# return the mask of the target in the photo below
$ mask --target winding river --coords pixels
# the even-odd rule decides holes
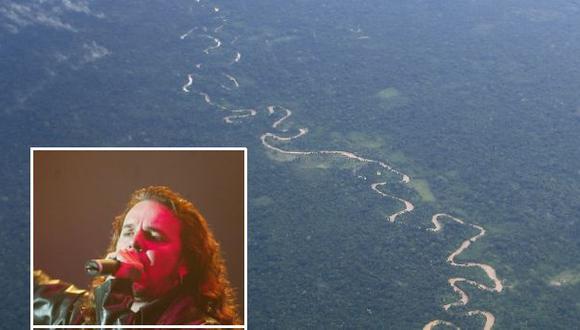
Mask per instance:
[[[388,172],[398,179],[390,184],[401,184],[408,185],[411,181],[411,177],[385,161],[363,157],[352,151],[340,150],[295,150],[290,147],[281,147],[291,145],[294,140],[302,138],[307,135],[309,131],[307,127],[293,128],[286,122],[293,114],[291,110],[280,105],[268,105],[265,109],[243,108],[232,108],[214,102],[208,92],[203,90],[205,86],[195,86],[193,77],[193,73],[188,73],[185,84],[181,88],[184,93],[189,93],[194,89],[204,102],[210,106],[227,113],[223,118],[226,124],[241,124],[245,121],[259,115],[263,115],[273,119],[268,131],[261,134],[260,139],[265,149],[271,152],[298,157],[336,157],[352,162],[377,166],[377,181],[370,184],[370,190],[384,198],[394,201],[400,205],[399,209],[387,216],[387,222],[394,223],[404,215],[409,215],[415,210],[415,206],[409,201],[401,197],[388,192],[389,182],[380,175],[383,170]],[[501,293],[504,288],[493,267],[487,264],[475,262],[462,262],[457,260],[459,256],[471,246],[486,235],[486,230],[481,226],[469,223],[461,219],[445,213],[438,213],[432,216],[431,222],[434,226],[426,229],[437,234],[444,229],[443,222],[448,222],[469,227],[477,231],[475,235],[462,241],[458,248],[449,254],[446,261],[451,267],[480,269],[492,285],[487,285],[474,280],[461,277],[452,277],[448,279],[448,284],[457,296],[457,300],[440,306],[446,311],[462,307],[465,311],[463,315],[483,318],[483,330],[490,330],[494,327],[495,317],[492,312],[480,310],[469,310],[470,295],[458,285],[467,285],[480,290],[496,293]],[[202,51],[210,58],[215,50],[223,45],[219,34],[224,32],[228,27],[227,21],[223,16],[219,16],[220,20],[219,25],[212,29],[205,26],[200,29],[206,31],[211,30],[216,36],[201,33],[198,37],[210,39],[214,42]],[[231,84],[231,88],[221,84],[224,89],[229,90],[242,87],[239,81],[232,72],[232,65],[240,62],[242,58],[242,53],[235,49],[223,50],[232,54],[233,59],[223,66],[223,74]],[[448,321],[435,319],[426,323],[423,329],[427,330],[442,326],[460,329],[458,326]],[[214,15],[220,11],[218,7],[213,6],[205,1],[196,0],[198,6],[202,9],[207,9],[208,15]],[[349,30],[355,35],[356,39],[365,40],[370,38],[358,27]],[[185,41],[200,27],[193,27],[179,37]],[[233,45],[241,36],[235,36],[229,45]],[[202,64],[197,64],[196,69],[200,69]],[[295,133],[287,133],[292,129]],[[357,176],[365,180],[365,176]]]

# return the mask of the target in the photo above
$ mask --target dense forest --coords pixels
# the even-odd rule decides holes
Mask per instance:
[[[75,2],[77,11],[58,2],[26,1],[21,5],[52,20],[38,20],[11,1],[0,1],[0,14],[6,21],[0,32],[2,129],[2,176],[5,188],[0,199],[3,219],[1,279],[7,283],[6,300],[14,302],[14,309],[2,312],[4,323],[18,329],[26,325],[29,313],[29,195],[28,146],[248,146],[248,324],[254,328],[370,327],[400,329],[421,328],[431,320],[445,320],[464,328],[483,328],[484,318],[466,315],[471,309],[493,312],[497,329],[570,329],[580,323],[580,170],[580,100],[577,87],[580,82],[580,6],[567,1],[453,2],[395,1],[253,1],[233,2],[201,0],[170,2]],[[456,259],[491,265],[504,285],[502,293],[490,292],[461,284],[471,302],[445,311],[442,306],[460,299],[447,282],[458,275],[489,286],[491,281],[481,269],[452,267],[446,258],[466,240],[478,233],[474,228],[446,221],[443,231],[431,232],[433,214],[444,212],[486,229],[486,234]],[[265,140],[272,146],[290,152],[332,150],[348,151],[363,158],[385,162],[412,178],[407,185],[394,173],[332,154],[285,154],[269,147],[260,138],[271,131],[281,136],[295,136],[305,127],[308,133],[289,140]],[[389,216],[403,208],[402,201],[373,192],[370,179],[381,177],[387,183],[381,191],[411,202],[416,207],[390,223]],[[275,127],[284,111],[269,113],[267,107],[275,105],[290,110],[292,115]],[[242,109],[256,110],[254,115],[233,111]],[[234,114],[231,125],[223,118]]]

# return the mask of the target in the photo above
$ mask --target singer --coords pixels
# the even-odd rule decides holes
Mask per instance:
[[[234,302],[234,293],[227,278],[225,266],[219,247],[204,218],[193,204],[168,188],[158,186],[139,189],[132,194],[124,212],[114,219],[112,238],[104,259],[115,260],[107,263],[115,265],[94,278],[89,290],[80,290],[67,283],[51,279],[41,271],[34,271],[34,325],[180,325],[184,324],[227,325],[240,323]]]

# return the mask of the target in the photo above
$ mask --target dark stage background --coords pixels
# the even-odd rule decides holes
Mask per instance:
[[[91,279],[84,273],[83,267],[86,260],[102,256],[109,242],[113,218],[123,211],[130,194],[136,189],[151,185],[166,185],[195,204],[206,218],[221,246],[228,268],[230,280],[237,291],[241,316],[244,310],[244,155],[242,150],[220,151],[194,150],[182,151],[61,151],[35,150],[34,155],[33,219],[34,225],[33,268],[44,270],[53,277],[68,281],[85,288]]]

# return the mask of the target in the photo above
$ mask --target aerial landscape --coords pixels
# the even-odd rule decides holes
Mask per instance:
[[[29,253],[29,146],[123,147],[238,146],[248,147],[248,252],[247,325],[252,328],[522,329],[570,329],[580,324],[580,56],[580,3],[573,1],[348,1],[117,1],[0,1],[0,44],[2,97],[2,176],[6,186],[1,197],[3,260],[0,277],[10,285],[5,297],[17,307],[1,314],[6,323],[17,329],[29,323]]]

